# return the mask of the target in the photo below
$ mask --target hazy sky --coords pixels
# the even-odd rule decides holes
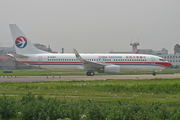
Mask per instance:
[[[13,43],[9,27],[9,23],[16,23],[29,39],[34,43],[41,43],[45,45],[50,45],[53,50],[61,52],[61,48],[64,47],[66,52],[72,52],[75,47],[79,52],[84,53],[103,52],[107,53],[110,51],[132,51],[130,44],[132,36],[132,42],[136,42],[139,36],[140,46],[137,48],[143,49],[147,48],[148,49],[160,50],[163,48],[169,49],[169,53],[173,53],[174,44],[180,44],[180,0],[0,0],[0,45],[10,47]]]

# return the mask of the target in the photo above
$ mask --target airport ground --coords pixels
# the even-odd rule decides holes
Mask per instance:
[[[0,92],[1,98],[5,94],[10,98],[20,99],[24,95],[31,91],[35,95],[41,95],[46,98],[56,98],[62,100],[66,99],[68,101],[90,100],[95,101],[106,101],[117,102],[118,100],[124,103],[130,102],[135,103],[157,103],[157,102],[166,104],[173,103],[179,103],[180,95],[180,74],[175,74],[171,75],[158,75],[152,79],[152,75],[118,75],[96,76],[92,77],[86,76],[62,76],[62,78],[46,78],[45,76],[37,77],[32,76],[27,78],[26,76],[15,78],[0,78],[0,80],[6,80],[6,82],[0,82]]]
[[[9,96],[21,96],[29,91],[32,91],[32,89],[27,89],[23,88],[22,87],[23,91],[19,90],[15,91],[10,87],[10,89],[6,89],[9,88],[8,85],[11,85],[15,87],[12,87],[18,89],[18,86],[35,85],[36,87],[35,83],[40,84],[41,86],[45,84],[53,84],[56,86],[57,84],[61,86],[61,83],[66,83],[71,85],[72,82],[78,83],[79,85],[83,85],[88,83],[96,83],[101,84],[100,88],[101,87],[105,84],[110,80],[111,82],[110,84],[116,85],[127,84],[131,83],[131,81],[137,81],[132,84],[135,85],[141,85],[142,80],[144,85],[144,82],[146,82],[150,84],[150,85],[159,83],[160,84],[165,85],[163,84],[170,84],[174,83],[175,85],[174,79],[176,83],[180,84],[180,70],[178,69],[168,69],[161,72],[160,72],[155,76],[152,75],[151,72],[147,71],[133,72],[135,71],[122,71],[121,74],[112,75],[104,74],[106,75],[98,74],[94,76],[86,76],[84,71],[31,71],[25,70],[17,71],[13,71],[13,73],[3,73],[3,71],[0,71],[0,89],[1,89],[0,93],[1,95],[4,93],[9,94]],[[38,90],[35,86],[35,89],[33,89],[33,93],[37,94],[41,94],[41,91],[43,95],[49,96],[44,93],[44,91]],[[53,96],[50,97],[54,96],[58,97],[58,94],[54,94],[54,90],[52,93],[53,88],[52,90],[48,89],[47,92]],[[85,97],[90,98],[99,98],[99,96],[98,95],[94,96],[89,96],[88,93]],[[74,96],[74,94],[71,94],[67,93],[68,95],[67,97],[71,98],[70,96]],[[84,95],[83,90],[79,90],[82,91],[82,96],[80,93],[80,97],[84,97]],[[63,97],[65,93],[66,94],[66,91],[63,92]],[[132,94],[134,93],[129,92],[128,93],[128,94]],[[149,81],[154,81],[150,83],[149,82]],[[62,94],[59,96],[62,97]],[[35,74],[35,76],[31,75]],[[167,82],[165,83],[165,81],[169,81]],[[1,86],[6,85],[3,87]],[[167,94],[162,93],[165,95]],[[114,99],[113,97],[111,100]],[[73,90],[76,91],[76,89]]]
[[[141,79],[147,80],[145,79],[154,79],[161,78],[165,79],[176,78],[180,78],[180,73],[176,73],[172,74],[159,74],[155,76],[154,76],[150,74],[148,75],[149,74],[143,75],[100,75],[90,76],[82,75],[66,76],[9,76],[11,75],[7,76],[0,76],[0,82],[32,82],[49,81],[75,81],[73,80],[79,81],[83,81],[100,80],[117,79],[121,80],[124,79],[132,79],[136,80]]]
[[[180,110],[180,101],[179,103],[180,95],[180,75],[179,70],[175,70],[169,71],[161,71],[167,74],[158,74],[154,76],[150,73],[134,74],[128,75],[125,73],[122,75],[106,75],[98,74],[94,76],[78,75],[76,72],[76,75],[63,75],[63,72],[57,71],[43,71],[44,75],[41,74],[42,71],[36,71],[36,76],[31,76],[29,71],[15,71],[17,72],[26,74],[30,76],[14,75],[1,74],[0,83],[0,96],[1,100],[7,101],[7,99],[11,99],[16,100],[19,105],[21,101],[28,102],[24,105],[29,108],[28,109],[23,106],[19,108],[22,112],[22,114],[20,114],[15,118],[26,116],[32,112],[26,110],[32,110],[34,115],[37,112],[34,106],[36,102],[32,103],[30,99],[35,99],[31,96],[35,95],[36,100],[38,103],[36,108],[38,111],[43,107],[48,110],[53,107],[54,110],[56,111],[57,102],[61,103],[68,103],[67,106],[76,104],[76,108],[69,109],[69,107],[65,108],[72,112],[69,114],[77,113],[72,111],[74,109],[78,110],[82,108],[77,106],[81,106],[87,111],[82,113],[87,115],[92,114],[97,117],[95,114],[97,113],[100,115],[99,111],[107,111],[107,116],[104,112],[104,116],[109,117],[111,112],[107,110],[112,109],[112,116],[116,116],[115,115],[114,109],[121,110],[128,108],[133,108],[126,111],[134,114],[132,115],[125,112],[123,114],[130,117],[141,117],[152,116],[148,118],[175,118],[178,114],[178,110]],[[64,73],[66,74],[70,74],[75,72],[71,71],[70,73]],[[117,117],[120,113],[120,111],[116,113]],[[74,116],[68,116],[68,118],[72,118]],[[134,111],[139,110],[138,114]],[[5,94],[6,98],[2,98]],[[45,73],[48,72],[49,76]],[[33,95],[29,94],[30,91]],[[150,111],[151,108],[154,112]],[[61,73],[61,76],[57,74]],[[106,105],[106,108],[102,107]],[[102,116],[99,116],[99,120]],[[52,100],[55,98],[57,100]],[[48,105],[42,106],[44,104]],[[38,76],[38,74],[42,76]],[[53,105],[47,104],[49,103]],[[67,115],[67,113],[63,113]]]
[[[155,76],[152,75],[152,71],[122,71],[118,74],[111,74],[95,73],[95,76],[86,76],[86,71],[66,71],[48,70],[17,70],[9,71],[13,73],[4,73],[4,71],[2,69],[0,72],[0,82],[27,82],[46,81],[59,81],[66,80],[64,81],[79,80],[85,80],[83,81],[90,80],[98,80],[117,79],[146,79],[165,78],[180,78],[180,69],[166,69],[160,72],[157,72],[157,75]]]
[[[2,70],[0,70],[0,76],[12,76],[10,75],[15,76],[65,76],[82,75],[86,75],[86,71],[67,71],[51,70],[14,70],[10,71],[13,73],[4,73],[4,71]],[[154,72],[152,71],[120,71],[120,73],[115,74],[99,73],[95,72],[95,75],[138,75],[151,74]],[[156,73],[158,74],[169,74],[180,73],[180,69],[165,69],[159,72]]]
[[[42,95],[46,97],[55,97],[61,99],[65,98],[69,100],[76,100],[80,99],[87,100],[92,99],[90,100],[111,101],[115,101],[120,100],[126,102],[126,101],[133,102],[160,102],[164,103],[175,102],[179,102],[180,96],[179,97],[180,88],[174,91],[174,87],[180,87],[180,73],[174,74],[159,74],[155,76],[151,75],[107,75],[87,76],[83,75],[83,76],[29,76],[1,76],[0,81],[0,91],[1,97],[5,93],[8,97],[20,98],[24,95],[30,91],[36,95]],[[167,89],[169,91],[163,91]]]

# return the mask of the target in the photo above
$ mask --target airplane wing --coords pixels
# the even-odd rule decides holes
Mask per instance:
[[[85,60],[80,56],[76,49],[73,49],[76,57],[79,61],[83,62],[84,69],[92,70],[97,69],[101,69],[105,67],[103,66],[107,66],[105,64],[93,62]]]

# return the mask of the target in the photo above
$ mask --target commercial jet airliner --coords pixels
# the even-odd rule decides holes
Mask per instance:
[[[72,49],[74,50],[74,54],[56,54],[47,52],[37,49],[25,35],[18,27],[16,24],[9,24],[10,27],[14,45],[15,46],[16,54],[9,54],[13,57],[18,61],[30,65],[48,69],[67,70],[83,70],[87,71],[86,75],[89,76],[94,76],[94,71],[96,71],[99,73],[120,73],[120,70],[132,70],[136,71],[140,70],[153,71],[153,75],[157,75],[156,74],[155,72],[160,71],[165,68],[170,66],[170,63],[164,60],[160,57],[152,55],[138,54],[79,54],[76,49]]]

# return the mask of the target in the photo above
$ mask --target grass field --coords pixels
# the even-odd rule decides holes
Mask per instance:
[[[3,82],[5,83],[0,83],[0,92],[1,96],[4,92],[8,97],[12,97],[18,99],[22,97],[24,95],[28,93],[28,91],[29,91],[36,95],[41,95],[45,97],[46,98],[51,97],[63,100],[64,99],[68,100],[68,101],[72,100],[76,101],[81,100],[106,101],[110,101],[115,102],[119,100],[123,102],[127,102],[148,103],[152,102],[169,103],[178,103],[180,98],[180,79],[175,78],[177,79],[154,79],[146,80],[148,79],[136,80],[108,80],[102,81],[104,80],[90,81],[65,81],[47,82],[43,82],[21,83],[16,83],[10,82],[12,83]]]
[[[62,81],[40,82],[31,82],[27,83],[21,82],[13,83],[15,82],[4,82],[0,83],[0,119],[26,119],[32,120],[33,119],[48,119],[69,118],[74,120],[78,119],[88,120],[92,119],[99,120],[109,119],[113,120],[126,119],[148,119],[146,120],[154,119],[158,120],[163,119],[180,119],[180,78],[168,79],[161,79],[127,79],[126,80],[120,79],[114,80],[110,79],[106,80],[82,81]],[[80,75],[85,74],[85,72],[81,71],[23,71],[13,71],[13,75]],[[180,70],[171,70],[167,69],[157,73],[160,74],[165,74],[179,73]],[[131,71],[125,71],[120,74],[151,74],[151,72],[146,72],[141,71],[137,72]],[[1,71],[0,72],[1,76],[6,74]]]
[[[180,90],[180,79],[152,79],[148,80],[144,79],[145,80],[110,80],[102,81],[104,80],[98,81],[83,81],[85,82],[77,81],[67,81],[47,82],[43,82],[21,83],[0,83],[0,92],[1,96],[4,92],[9,97],[11,97],[19,99],[29,91],[36,95],[42,95],[47,98],[52,97],[60,99],[75,100],[75,101],[82,100],[108,101],[115,101],[119,100],[125,102],[159,102],[163,103],[178,102]],[[24,76],[23,75],[29,76],[33,75],[37,76],[56,75],[84,75],[86,71],[52,71],[46,70],[30,71],[26,70],[18,71],[16,70],[11,73],[3,73],[3,71],[0,71],[1,76],[9,74],[10,75]],[[121,71],[120,75],[121,74],[151,74],[151,71]],[[165,74],[180,73],[180,69],[167,69],[163,70],[157,74]]]
[[[2,76],[11,75],[15,76],[13,75],[20,76],[55,76],[64,75],[62,76],[71,75],[86,75],[86,71],[66,71],[50,70],[13,70],[13,73],[3,73],[3,70],[0,70],[0,75]],[[136,74],[151,74],[154,72],[152,71],[121,71],[120,73],[116,74],[115,74],[99,73],[95,72],[95,75],[121,75]],[[158,74],[167,74],[180,73],[180,69],[165,69],[159,72],[156,73]]]

